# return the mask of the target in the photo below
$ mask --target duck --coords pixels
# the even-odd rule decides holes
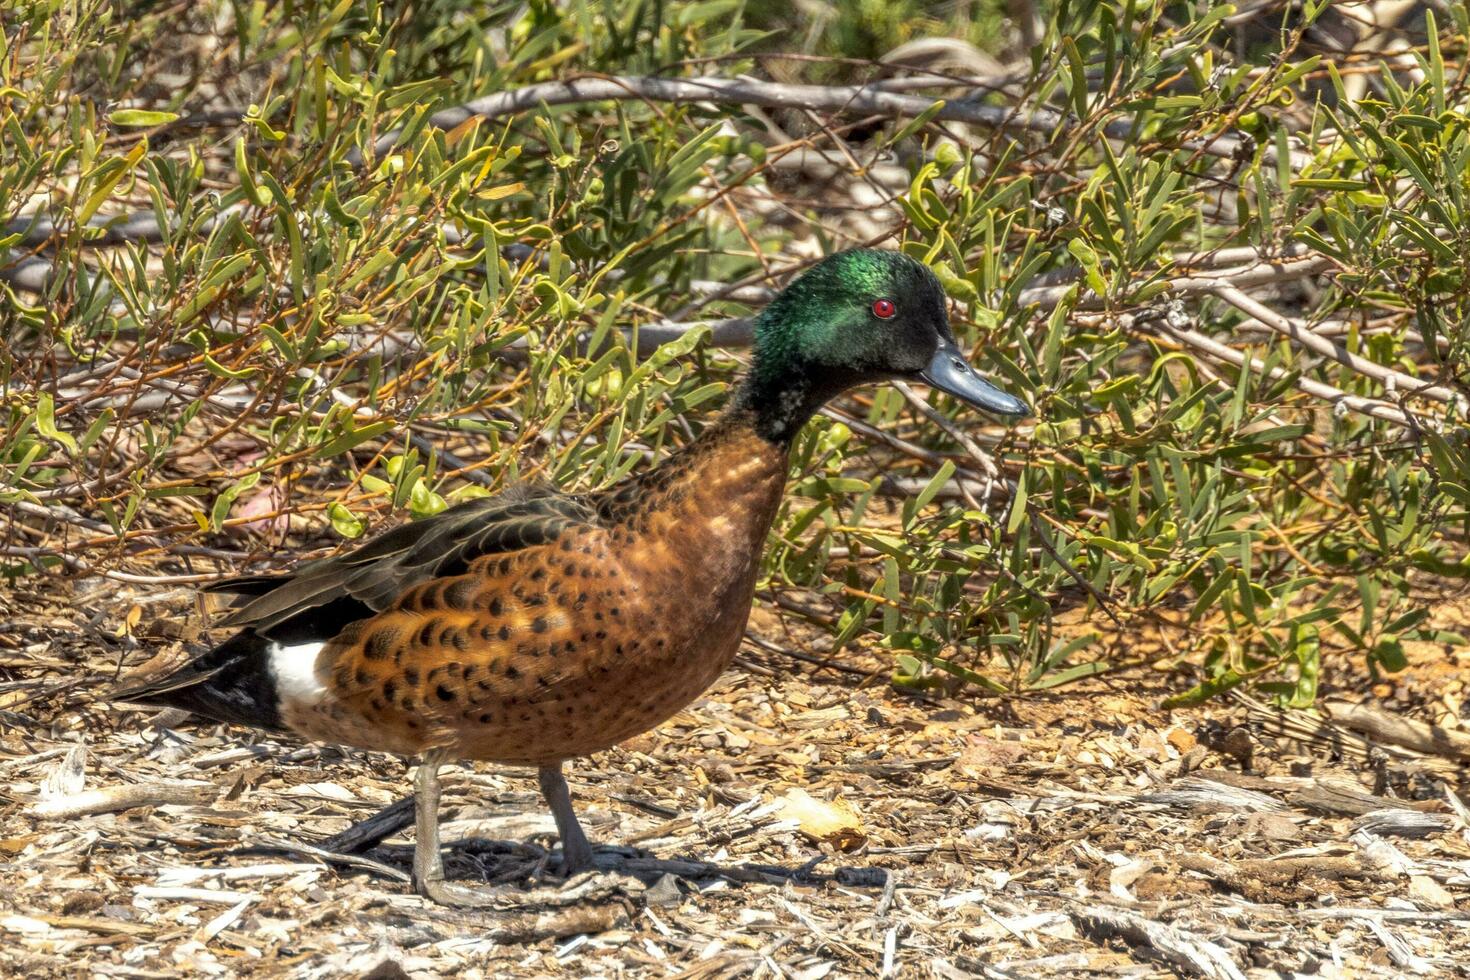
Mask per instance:
[[[561,843],[560,871],[568,878],[596,868],[594,853],[574,811],[563,766],[654,728],[697,699],[731,663],[743,639],[765,543],[785,490],[793,440],[824,403],[856,386],[895,380],[918,381],[1004,420],[1029,415],[1027,403],[984,379],[960,350],[949,321],[945,290],[927,265],[895,249],[854,249],[830,254],[793,280],[757,315],[751,364],[719,415],[694,439],[653,466],[599,491],[573,494],[542,484],[520,485],[393,528],[354,549],[276,574],[233,578],[209,587],[236,597],[217,626],[233,630],[226,640],[165,673],[123,686],[112,701],[179,709],[216,721],[415,758],[413,886],[427,900],[455,907],[490,902],[473,887],[446,881],[438,830],[439,772],[446,763],[479,761],[534,768]]]

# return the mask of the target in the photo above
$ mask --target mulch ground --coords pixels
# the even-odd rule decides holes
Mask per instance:
[[[349,854],[332,837],[410,791],[404,761],[206,724],[111,708],[93,701],[119,671],[190,635],[190,593],[91,580],[43,594],[24,582],[0,595],[0,975],[142,977],[209,975],[330,977],[659,976],[1213,977],[1466,975],[1470,957],[1470,828],[1460,715],[1470,651],[1422,651],[1411,671],[1373,692],[1371,726],[1230,699],[1182,712],[1156,707],[1178,681],[1147,668],[1032,699],[917,697],[861,675],[825,670],[754,645],[706,697],[657,730],[569,769],[573,797],[609,871],[562,883],[546,867],[555,827],[538,798],[533,773],[485,765],[447,770],[443,815],[451,878],[501,884],[502,908],[471,913],[429,906],[408,887],[411,829]],[[1411,751],[1385,724],[1438,724],[1435,744]]]

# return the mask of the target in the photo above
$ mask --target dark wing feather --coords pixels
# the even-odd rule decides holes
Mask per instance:
[[[226,594],[245,597],[262,595],[272,590],[286,580],[289,576],[274,574],[258,575],[238,576],[201,586],[201,591],[212,593]]]
[[[518,487],[499,496],[468,501],[427,519],[398,526],[351,552],[303,564],[291,573],[277,577],[254,576],[241,580],[241,588],[232,588],[228,582],[212,587],[213,591],[235,592],[245,596],[219,625],[229,627],[248,627],[260,635],[305,634],[326,638],[348,623],[385,609],[407,589],[429,579],[462,573],[473,559],[488,554],[509,552],[554,541],[566,527],[596,521],[595,510],[580,498],[565,495],[548,486]]]

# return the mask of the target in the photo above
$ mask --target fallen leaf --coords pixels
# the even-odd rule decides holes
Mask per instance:
[[[801,833],[815,841],[828,844],[840,850],[853,850],[867,840],[859,814],[846,802],[841,800],[829,802],[816,799],[800,788],[791,788],[779,802],[781,819],[797,821]]]

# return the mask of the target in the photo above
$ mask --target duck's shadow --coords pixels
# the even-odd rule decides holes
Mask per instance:
[[[647,886],[657,886],[667,875],[699,887],[712,882],[815,885],[833,883],[849,887],[884,887],[888,872],[881,868],[840,867],[824,872],[817,869],[828,858],[821,854],[798,866],[754,863],[726,863],[680,858],[660,858],[640,849],[614,845],[594,846],[594,858],[598,871],[637,879]],[[446,845],[446,862],[451,872],[462,869],[472,882],[477,875],[490,884],[526,881],[543,883],[564,880],[556,876],[558,861],[554,853],[536,845],[469,837]],[[375,852],[405,867],[411,864],[412,848],[404,845],[382,845]]]
[[[832,883],[846,887],[886,888],[891,880],[887,869],[844,866],[827,871],[816,870],[828,857],[821,854],[798,866],[763,864],[729,864],[699,860],[659,858],[639,849],[607,844],[593,848],[597,871],[633,878],[650,887],[659,887],[667,875],[700,887],[713,882],[815,885]],[[232,852],[236,854],[291,853],[315,857],[329,863],[352,866],[401,882],[411,881],[412,846],[384,843],[387,838],[413,825],[414,799],[411,795],[334,836],[312,845],[277,839]],[[445,861],[449,879],[466,884],[512,885],[524,883],[531,888],[564,881],[554,873],[559,862],[551,850],[532,844],[475,837],[445,843]]]

